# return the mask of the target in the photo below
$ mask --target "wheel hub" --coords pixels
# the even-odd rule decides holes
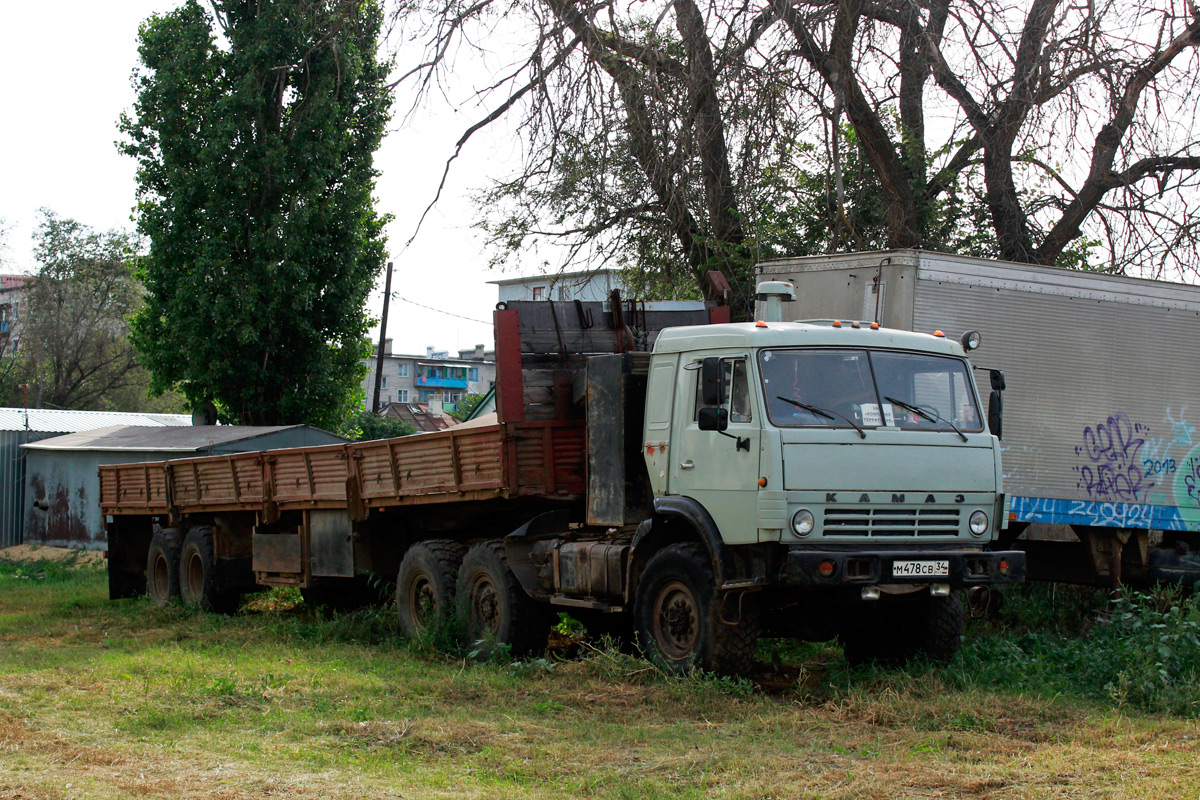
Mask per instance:
[[[683,659],[694,653],[699,635],[699,611],[696,600],[690,589],[683,582],[675,581],[664,586],[659,593],[653,618],[655,638],[665,655],[673,659]]]
[[[437,614],[436,596],[431,582],[427,576],[422,575],[415,580],[410,588],[409,600],[414,622],[419,629],[424,629],[429,621]]]
[[[500,606],[498,594],[495,586],[487,581],[481,581],[476,585],[474,603],[477,618],[484,629],[494,634],[498,633],[500,624]]]

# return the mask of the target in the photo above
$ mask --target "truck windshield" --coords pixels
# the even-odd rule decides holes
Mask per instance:
[[[862,427],[892,426],[908,429],[982,432],[982,419],[965,363],[960,359],[911,352],[850,349],[777,349],[761,351],[759,362],[770,421],[777,426],[851,427],[849,420]]]

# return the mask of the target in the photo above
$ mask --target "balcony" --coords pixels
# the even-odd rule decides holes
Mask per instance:
[[[417,386],[423,388],[440,388],[459,389],[466,390],[468,381],[464,379],[456,379],[441,377],[431,377],[418,375],[416,379]]]

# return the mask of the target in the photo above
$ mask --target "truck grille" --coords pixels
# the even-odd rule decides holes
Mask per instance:
[[[960,510],[955,508],[876,508],[833,507],[825,509],[822,535],[833,536],[889,537],[956,536],[960,531]]]

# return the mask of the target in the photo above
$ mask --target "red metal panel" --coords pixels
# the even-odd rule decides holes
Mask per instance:
[[[498,420],[502,422],[520,422],[524,420],[524,394],[522,376],[520,317],[518,310],[497,309],[494,314],[496,349],[496,396]]]
[[[729,323],[731,320],[730,306],[713,306],[708,308],[709,314],[709,320],[710,324],[716,324]]]

